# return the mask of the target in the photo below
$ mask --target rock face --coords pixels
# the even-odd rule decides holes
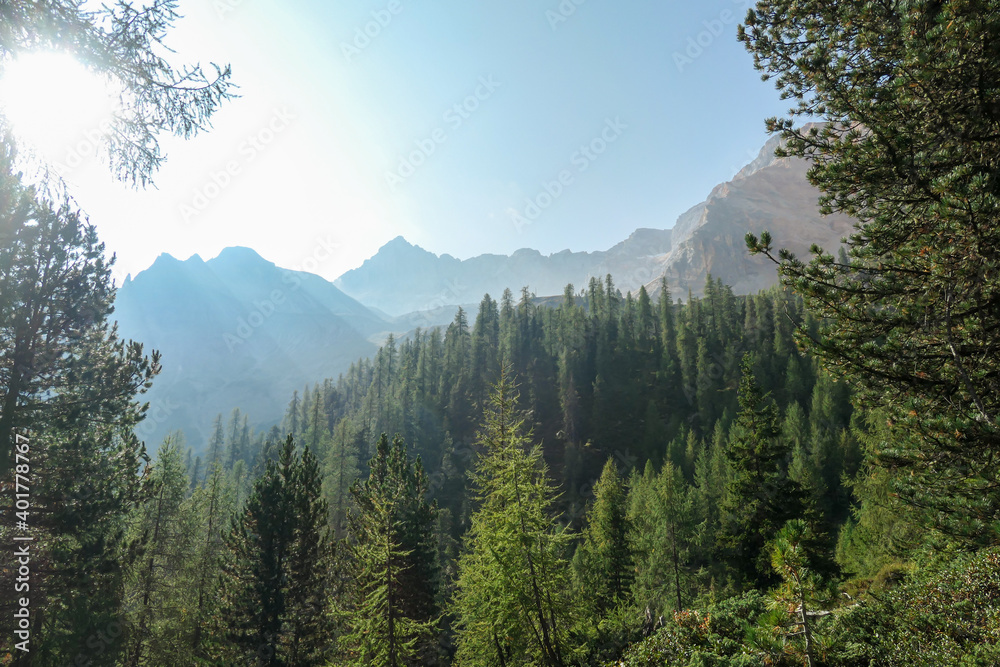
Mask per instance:
[[[434,310],[446,305],[477,304],[487,292],[497,300],[507,287],[517,294],[524,285],[539,296],[561,294],[569,282],[579,289],[585,287],[591,277],[602,278],[610,272],[621,288],[634,290],[652,278],[659,267],[656,257],[670,250],[672,230],[639,229],[627,239],[607,251],[591,252],[573,252],[566,250],[546,256],[535,250],[521,249],[509,256],[490,254],[459,260],[447,254],[439,256],[411,244],[401,237],[392,240],[358,268],[347,272],[334,282],[339,288],[362,303],[394,316],[413,312]]]
[[[658,259],[657,277],[646,286],[652,293],[658,293],[660,278],[666,276],[673,295],[685,298],[689,289],[694,295],[701,295],[708,273],[730,285],[737,294],[754,293],[777,283],[775,265],[765,258],[749,256],[743,238],[748,231],[759,235],[764,229],[771,233],[776,247],[787,248],[803,258],[814,243],[832,252],[852,230],[855,220],[842,214],[822,216],[818,208],[819,191],[806,180],[808,163],[802,159],[773,157],[780,140],[776,137],[768,141],[756,159],[744,168],[730,181],[715,187],[707,199],[680,216],[673,229],[673,244],[670,251]]]
[[[216,414],[227,416],[235,406],[248,413],[256,427],[279,421],[294,389],[344,372],[351,362],[374,353],[381,333],[391,328],[386,321],[318,276],[281,269],[247,248],[229,248],[207,263],[197,255],[183,262],[165,254],[118,290],[115,315],[121,335],[161,351],[163,370],[144,399],[150,401],[151,412],[137,431],[150,447],[156,447],[167,432],[182,428],[190,445],[200,449]]]
[[[714,187],[707,199],[681,215],[671,230],[639,229],[627,239],[606,251],[588,253],[564,251],[546,256],[534,250],[522,249],[509,256],[487,254],[462,261],[448,255],[438,256],[397,237],[361,266],[340,276],[334,283],[348,294],[369,306],[397,316],[416,311],[442,312],[442,306],[475,305],[486,292],[497,299],[506,287],[517,293],[525,284],[540,297],[561,294],[567,282],[581,290],[593,278],[611,273],[621,291],[635,291],[643,284],[655,296],[663,276],[667,278],[674,296],[701,295],[708,273],[733,287],[737,294],[753,293],[777,283],[775,265],[763,258],[748,255],[743,238],[747,232],[770,231],[777,247],[785,247],[804,257],[813,242],[831,251],[852,231],[854,220],[841,214],[822,216],[818,208],[819,191],[806,181],[807,163],[802,159],[774,157],[779,140],[776,136],[767,142],[755,160],[743,168],[732,180]]]

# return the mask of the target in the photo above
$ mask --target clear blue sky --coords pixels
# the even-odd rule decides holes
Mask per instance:
[[[761,82],[735,32],[749,4],[744,0],[690,2],[583,0],[426,1],[188,0],[180,5],[185,16],[169,43],[178,50],[178,60],[230,62],[243,97],[218,114],[213,132],[189,142],[168,142],[170,161],[156,178],[158,189],[135,193],[111,181],[83,150],[66,175],[108,246],[119,255],[119,275],[144,269],[161,252],[210,258],[227,245],[247,245],[278,264],[310,269],[330,279],[357,265],[398,234],[430,250],[460,257],[532,247],[543,251],[607,249],[638,227],[665,228],[753,157],[765,141],[764,118],[787,108],[771,85]],[[55,151],[65,165],[73,150]]]

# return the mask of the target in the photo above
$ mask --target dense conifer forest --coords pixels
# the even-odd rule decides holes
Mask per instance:
[[[460,308],[452,324],[388,338],[375,356],[289,396],[284,421],[260,432],[241,409],[216,417],[206,449],[195,451],[178,431],[156,444],[135,436],[147,410],[141,399],[162,368],[159,355],[117,335],[111,262],[90,221],[59,187],[30,182],[8,129],[0,124],[0,375],[0,664],[46,666],[255,665],[273,667],[340,665],[808,667],[988,666],[1000,663],[999,337],[1000,196],[998,126],[1000,8],[995,1],[866,3],[775,0],[751,8],[739,32],[759,67],[798,106],[769,127],[784,138],[781,154],[809,158],[824,210],[848,213],[861,222],[841,249],[814,248],[807,260],[776,247],[765,229],[746,234],[747,251],[775,262],[782,284],[754,295],[739,295],[710,275],[701,296],[673,294],[666,280],[624,295],[609,275],[552,295],[484,295],[475,314]],[[120,82],[132,100],[109,149],[115,174],[145,184],[161,161],[158,132],[192,137],[231,94],[228,68],[206,77],[199,68],[176,70],[159,57],[159,39],[177,16],[171,1],[137,12],[126,2],[88,15],[75,3],[0,3],[0,58],[45,37],[54,47],[70,42],[85,61]],[[828,120],[796,129],[792,119]]]

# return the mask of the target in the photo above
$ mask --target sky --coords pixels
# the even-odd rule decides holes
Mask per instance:
[[[42,131],[44,150],[116,259],[116,280],[147,268],[160,253],[209,259],[228,246],[247,246],[282,267],[305,270],[333,279],[361,263],[398,234],[430,251],[462,258],[529,247],[544,252],[605,250],[641,227],[665,228],[755,156],[767,138],[763,121],[788,109],[770,83],[763,82],[735,32],[749,5],[747,0],[666,1],[554,0],[353,0],[180,0],[181,18],[168,38],[176,63],[230,63],[240,96],[215,114],[212,131],[189,141],[164,140],[168,160],[148,189],[138,191],[115,181],[94,156],[91,139],[100,111],[86,111],[87,78],[69,75],[81,103],[47,111],[22,110],[23,125]],[[0,82],[0,101],[42,103],[70,68],[32,79],[28,89]]]

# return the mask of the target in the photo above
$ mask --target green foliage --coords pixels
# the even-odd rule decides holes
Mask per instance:
[[[457,617],[457,665],[515,664],[556,666],[568,663],[576,650],[570,633],[578,608],[570,593],[566,551],[571,535],[553,524],[552,509],[555,493],[547,477],[539,448],[531,445],[523,430],[524,419],[516,412],[517,391],[506,371],[497,384],[486,410],[478,444],[482,449],[473,478],[477,505],[459,562],[459,576],[453,610]]]
[[[818,637],[820,622],[815,614],[826,599],[820,578],[809,569],[807,548],[810,529],[804,520],[795,519],[787,522],[771,544],[771,564],[783,581],[771,594],[772,607],[783,614],[773,626],[772,632],[782,640],[784,652],[812,667],[817,664],[817,657],[820,652]]]
[[[371,473],[365,482],[356,484],[350,489],[357,508],[349,518],[358,605],[345,616],[350,633],[343,640],[344,647],[358,665],[376,664],[391,667],[434,664],[437,659],[435,632],[438,620],[436,607],[438,576],[434,531],[438,511],[426,501],[427,479],[420,460],[410,463],[404,442],[397,436],[391,444],[383,433],[377,444],[375,457],[370,462]]]
[[[159,369],[159,354],[144,357],[141,343],[121,341],[106,319],[113,309],[114,288],[111,276],[111,264],[104,256],[104,245],[98,241],[94,226],[67,201],[60,204],[46,200],[21,183],[20,175],[12,173],[10,150],[0,144],[0,241],[0,391],[0,477],[7,478],[13,458],[13,429],[83,430],[95,422],[131,429],[143,418],[144,410],[133,398],[147,387]]]
[[[57,204],[24,185],[12,168],[13,149],[0,142],[0,481],[0,514],[10,519],[15,505],[13,475],[15,433],[30,440],[30,470],[45,472],[30,477],[31,508],[29,523],[35,536],[31,588],[33,608],[47,611],[34,616],[32,648],[57,660],[71,660],[85,648],[88,639],[113,627],[115,637],[105,642],[104,651],[110,661],[122,650],[120,613],[126,570],[135,554],[129,552],[127,518],[149,489],[140,473],[148,461],[143,443],[132,433],[146,411],[135,399],[159,370],[158,355],[144,356],[141,344],[120,340],[106,319],[111,311],[114,292],[109,263],[93,226],[67,200]],[[13,642],[13,596],[7,594],[0,605],[0,632],[5,650]],[[0,588],[14,591],[13,551],[5,549],[0,565]],[[0,539],[10,545],[14,524],[12,519],[0,527]]]
[[[632,530],[630,540],[634,547],[637,565],[633,593],[637,610],[657,617],[669,610],[681,611],[690,600],[691,578],[690,566],[694,516],[690,495],[680,469],[666,461],[658,474],[648,462],[644,474],[633,476],[629,497],[629,514]]]
[[[323,620],[326,615],[324,540],[327,509],[321,495],[317,462],[307,447],[300,457],[295,455],[293,438],[288,436],[277,463],[269,462],[263,475],[255,482],[252,493],[241,513],[234,518],[232,528],[225,538],[230,555],[223,568],[222,617],[231,645],[219,645],[218,657],[226,660],[279,667],[286,665],[316,665],[325,663],[323,654],[327,643]]]
[[[897,586],[868,597],[859,605],[850,607],[839,617],[836,630],[839,649],[828,664],[845,666],[876,665],[883,667],[926,667],[948,665],[987,667],[1000,662],[1000,551],[990,549],[974,554],[944,553],[936,562],[906,578]]]
[[[654,635],[630,648],[617,664],[621,667],[659,667],[666,665],[681,667],[763,667],[774,663],[766,661],[763,652],[745,645],[745,639],[757,622],[767,611],[767,601],[759,592],[753,591],[710,606],[703,612],[687,610],[675,613]]]
[[[802,328],[798,338],[829,367],[855,385],[857,404],[879,409],[889,427],[865,444],[869,462],[891,473],[885,480],[892,494],[946,534],[978,544],[995,542],[1000,512],[1000,497],[994,490],[998,466],[994,452],[1000,444],[1000,289],[995,268],[1000,264],[1000,228],[994,223],[1000,213],[1000,121],[992,94],[1000,85],[1000,13],[994,0],[875,3],[767,0],[749,11],[740,35],[758,66],[795,105],[788,119],[770,119],[769,126],[787,141],[779,154],[810,157],[809,179],[823,191],[822,208],[852,215],[860,222],[839,257],[815,246],[807,263],[783,250],[773,257],[770,236],[746,237],[749,247],[778,261],[783,283],[801,293],[813,314],[825,323],[815,335]],[[795,117],[824,118],[827,123],[792,129]]]
[[[330,509],[330,520],[336,537],[343,537],[346,530],[346,521],[351,498],[350,487],[360,474],[358,460],[358,437],[348,420],[342,419],[336,427],[324,469],[324,494]]]
[[[145,407],[136,400],[159,370],[159,354],[144,355],[141,344],[120,340],[109,320],[114,294],[110,265],[94,229],[46,167],[19,153],[8,120],[0,115],[0,514],[8,518],[14,505],[12,474],[14,436],[29,438],[30,477],[32,546],[31,567],[32,638],[30,655],[7,651],[12,634],[12,596],[0,597],[0,662],[24,664],[113,664],[129,650],[131,665],[160,659],[170,664],[185,653],[168,645],[181,632],[184,613],[174,606],[183,577],[165,576],[165,571],[182,572],[176,561],[183,543],[180,466],[173,454],[142,475],[149,458],[134,430],[144,417]],[[206,77],[198,67],[177,70],[168,62],[162,41],[177,17],[176,2],[170,0],[137,9],[125,1],[94,8],[75,1],[0,3],[0,73],[16,57],[32,51],[69,52],[90,70],[117,85],[122,104],[107,135],[104,156],[117,178],[145,185],[164,158],[157,138],[164,132],[187,138],[206,128],[213,113],[232,94],[228,68]],[[0,564],[0,588],[14,590],[11,551],[6,549]],[[26,167],[41,185],[28,188],[21,179]],[[10,544],[12,522],[3,522],[0,540]],[[148,636],[125,632],[125,624],[135,622]],[[161,658],[143,658],[146,641]],[[128,527],[129,516],[142,516],[139,526]]]
[[[637,569],[635,561],[633,521],[629,509],[629,493],[613,459],[609,458],[594,489],[594,500],[587,513],[587,523],[573,558],[574,594],[586,611],[586,619],[581,619],[579,631],[594,636],[588,642],[592,658],[616,656],[631,638],[638,624],[633,602],[632,587]]]
[[[185,502],[188,483],[177,442],[169,437],[161,446],[151,472],[151,495],[134,515],[135,530],[141,532],[135,539],[139,552],[130,575],[125,597],[126,608],[131,610],[123,664],[132,667],[157,663],[168,660],[177,664],[191,663],[191,646],[186,635],[190,628],[192,562],[190,558],[195,538],[195,521],[190,504]]]
[[[764,568],[767,556],[764,545],[771,540],[786,521],[803,515],[805,508],[805,493],[797,482],[789,477],[786,469],[790,443],[780,440],[777,406],[760,389],[754,375],[754,361],[752,356],[744,355],[739,392],[740,411],[734,424],[726,454],[732,470],[722,505],[723,532],[720,536],[720,544],[736,572],[763,587],[772,580]]]
[[[232,487],[227,481],[220,466],[216,465],[204,483],[195,490],[189,500],[198,522],[197,534],[191,558],[195,573],[191,586],[190,645],[194,664],[203,664],[214,651],[213,645],[221,642],[222,638],[211,635],[212,619],[216,617],[219,607],[218,590],[223,561],[227,552],[224,540],[225,531],[236,508]]]
[[[631,543],[631,521],[629,516],[626,490],[613,459],[609,458],[594,489],[594,501],[587,514],[587,526],[583,534],[583,541],[578,549],[582,563],[580,570],[580,589],[589,599],[597,615],[602,616],[614,607],[628,599],[634,574],[633,557]]]

